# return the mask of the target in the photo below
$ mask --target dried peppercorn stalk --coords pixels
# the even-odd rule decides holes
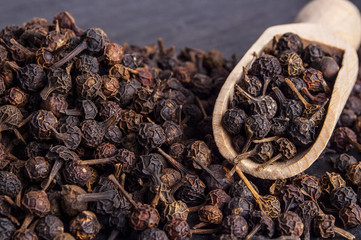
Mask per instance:
[[[277,218],[281,212],[279,200],[275,197],[271,195],[262,196],[258,194],[258,193],[253,187],[246,177],[238,167],[239,166],[235,166],[237,174],[239,175],[251,192],[256,201],[259,206],[260,209],[272,218]]]
[[[317,216],[314,219],[314,230],[317,235],[322,238],[326,238],[335,237],[336,234],[340,235],[350,240],[355,239],[355,236],[348,232],[342,229],[335,226],[335,217],[331,215],[322,214]]]

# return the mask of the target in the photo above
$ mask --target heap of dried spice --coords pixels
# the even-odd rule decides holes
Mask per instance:
[[[237,162],[247,158],[260,164],[259,168],[264,168],[277,161],[286,161],[293,158],[297,153],[310,146],[315,140],[322,125],[334,82],[338,73],[340,64],[342,60],[342,53],[335,51],[330,52],[322,46],[314,43],[306,43],[297,35],[293,33],[286,33],[281,36],[275,37],[272,47],[265,49],[261,56],[255,58],[243,71],[243,75],[235,87],[233,98],[228,109],[222,117],[222,125],[230,135],[235,149],[242,154],[237,157]]]
[[[126,239],[149,240],[230,239],[308,239],[315,234],[323,238],[333,237],[338,234],[352,240],[353,235],[340,228],[336,218],[341,220],[346,228],[353,228],[361,224],[360,193],[356,188],[361,185],[360,166],[355,158],[345,152],[355,147],[361,149],[356,141],[361,128],[359,94],[361,84],[357,84],[331,142],[341,154],[334,154],[333,160],[337,172],[327,173],[320,179],[304,173],[287,180],[250,182],[238,167],[233,168],[239,175],[229,176],[230,165],[218,152],[212,136],[211,117],[215,100],[222,85],[235,64],[235,59],[226,61],[218,50],[203,51],[184,47],[177,56],[172,47],[166,49],[160,39],[157,45],[142,47],[126,44],[120,45],[110,41],[100,28],[79,29],[69,12],[60,12],[49,24],[45,19],[35,18],[20,26],[6,26],[0,33],[0,239],[29,240],[57,240]],[[255,150],[243,153],[263,162],[276,156],[289,157],[288,147],[295,141],[284,137],[254,145],[253,140],[266,137],[263,127],[269,127],[272,132],[284,132],[290,122],[290,117],[298,113],[301,125],[307,122],[321,123],[321,116],[311,117],[323,110],[335,76],[321,68],[309,72],[310,83],[317,91],[301,84],[283,72],[296,70],[281,63],[277,78],[267,78],[277,59],[265,64],[263,57],[255,61],[254,74],[245,75],[244,84],[238,84],[235,98],[247,105],[247,110],[233,108],[228,114],[228,120],[233,119],[235,124],[228,126],[239,149],[251,146]],[[307,69],[314,64],[332,64],[341,60],[330,56],[317,46],[299,48],[296,36],[289,34],[279,39],[275,49],[280,54],[286,50],[291,50],[287,64],[297,64],[301,55]],[[248,136],[237,134],[246,125]],[[259,68],[266,78],[259,77]],[[324,76],[326,80],[322,81],[318,76]],[[275,144],[281,148],[274,151]]]

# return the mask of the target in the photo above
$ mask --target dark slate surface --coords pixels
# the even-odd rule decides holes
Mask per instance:
[[[89,27],[100,27],[106,32],[111,40],[120,43],[126,42],[141,45],[155,43],[158,37],[163,37],[166,46],[175,45],[177,49],[186,46],[190,46],[204,50],[215,48],[219,50],[228,58],[235,52],[239,59],[251,45],[266,28],[275,25],[291,23],[297,13],[309,0],[279,0],[275,1],[263,0],[229,0],[225,1],[195,0],[172,1],[168,0],[139,0],[131,1],[109,0],[63,0],[59,1],[49,0],[1,0],[0,11],[0,28],[13,24],[21,24],[35,16],[46,18],[49,22],[58,11],[68,10],[75,18],[78,26],[85,29]],[[325,171],[332,168],[326,158],[317,162],[309,169],[310,173],[320,176]],[[349,230],[356,235],[356,239],[361,239],[361,228]],[[361,0],[353,0],[356,5],[361,9]]]

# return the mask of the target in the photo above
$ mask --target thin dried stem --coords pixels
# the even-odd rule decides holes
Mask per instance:
[[[135,208],[139,206],[138,205],[132,198],[129,194],[124,188],[124,187],[120,185],[120,184],[113,174],[112,174],[108,176],[109,180],[111,180],[122,193],[127,199]]]
[[[286,84],[290,87],[290,88],[297,96],[302,103],[304,104],[305,108],[309,108],[310,106],[310,105],[307,101],[297,89],[293,82],[290,79],[286,78],[285,79]]]

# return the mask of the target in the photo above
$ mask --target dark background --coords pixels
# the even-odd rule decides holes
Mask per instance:
[[[262,33],[268,27],[281,24],[291,23],[299,10],[309,1],[305,0],[206,0],[184,0],[180,1],[172,0],[130,0],[126,1],[118,0],[62,0],[58,1],[52,0],[0,0],[0,28],[12,24],[21,24],[35,16],[45,18],[50,22],[57,12],[67,10],[73,15],[79,27],[86,29],[90,27],[100,27],[106,32],[111,40],[118,43],[126,42],[139,45],[145,45],[151,43],[156,43],[157,37],[163,37],[166,46],[173,45],[178,49],[185,46],[190,46],[205,50],[214,48],[218,49],[228,58],[233,52],[240,58],[251,45]],[[360,9],[361,0],[354,1]]]
[[[84,29],[91,27],[100,27],[107,33],[110,40],[119,43],[125,42],[142,46],[152,43],[156,43],[157,38],[163,37],[166,47],[174,45],[178,51],[182,47],[187,46],[207,50],[215,48],[221,51],[225,57],[230,57],[234,52],[239,59],[266,28],[275,25],[291,23],[299,10],[309,1],[305,0],[203,0],[184,0],[180,1],[160,0],[130,0],[126,1],[112,0],[64,0],[60,1],[50,0],[12,0],[0,0],[0,29],[6,25],[20,25],[35,16],[45,18],[50,22],[55,14],[63,10],[69,11],[75,19],[78,26]],[[326,159],[319,159],[307,172],[319,176],[332,167]],[[356,235],[356,239],[361,239],[361,227],[350,230]],[[361,9],[361,0],[355,0],[354,3]]]

